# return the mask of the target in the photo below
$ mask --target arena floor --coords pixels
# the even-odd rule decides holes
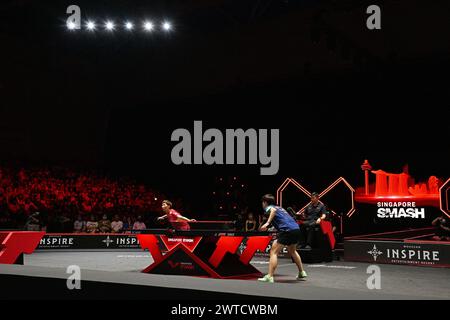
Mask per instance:
[[[12,297],[14,290],[25,289],[25,296],[45,298],[47,294],[34,291],[33,286],[41,286],[47,284],[55,290],[49,297],[59,297],[58,289],[66,288],[65,284],[68,276],[66,270],[68,265],[78,265],[81,269],[84,294],[90,298],[106,298],[117,295],[106,289],[110,284],[117,288],[126,288],[125,292],[139,292],[146,299],[156,299],[175,298],[174,292],[189,290],[194,294],[182,295],[187,299],[223,297],[233,299],[246,297],[264,299],[280,298],[285,299],[358,299],[450,299],[450,270],[441,268],[417,267],[393,265],[378,265],[381,269],[381,290],[368,290],[366,283],[368,277],[367,270],[369,264],[338,261],[320,264],[304,264],[309,276],[306,281],[295,281],[296,267],[289,259],[280,259],[274,284],[260,283],[254,280],[222,280],[182,276],[172,276],[145,274],[139,272],[153,261],[148,253],[139,251],[91,252],[50,252],[40,251],[24,257],[24,265],[0,265],[0,277],[9,281],[2,281],[2,285],[11,286],[10,290],[3,290]],[[264,273],[267,269],[267,259],[255,258],[251,262]],[[93,283],[107,286],[103,288],[89,290]],[[159,288],[156,296],[150,288]]]

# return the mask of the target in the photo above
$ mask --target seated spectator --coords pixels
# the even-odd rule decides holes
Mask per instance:
[[[104,205],[105,209],[109,210],[113,208],[114,206],[114,205],[110,198],[108,198],[105,203]]]
[[[311,195],[311,202],[305,209],[303,216],[303,222],[300,227],[301,231],[301,239],[300,244],[301,248],[311,249],[314,235],[315,227],[320,224],[321,221],[326,218],[327,214],[324,204],[319,201],[318,195],[315,191]]]
[[[255,218],[254,217],[253,213],[249,213],[248,216],[248,217],[245,223],[245,231],[255,231],[257,226],[257,222]]]
[[[39,218],[40,214],[41,213],[37,212],[29,216],[25,224],[25,230],[30,231],[40,231],[41,224],[40,217]]]
[[[81,206],[81,210],[82,208],[83,212],[90,213],[92,212],[92,206],[90,202],[91,201],[84,201]]]
[[[28,215],[32,212],[36,212],[38,209],[38,207],[29,199],[31,198],[27,198],[25,201],[24,206],[24,211],[26,215]]]
[[[73,230],[74,233],[80,233],[85,231],[86,223],[82,218],[81,215],[78,215],[77,219],[74,221]]]
[[[109,233],[111,230],[111,223],[109,219],[108,219],[106,214],[105,213],[102,217],[102,219],[98,222],[98,226],[99,232],[104,233]]]
[[[71,219],[64,214],[61,214],[57,216],[58,227],[58,231],[64,233],[73,231],[72,230],[72,226]]]
[[[127,216],[125,220],[124,218],[123,227],[123,231],[126,232],[130,232],[134,223],[131,218],[130,216]]]
[[[139,215],[136,221],[133,225],[132,229],[135,230],[142,230],[146,229],[146,225],[145,224],[142,220],[142,217],[140,216]]]
[[[7,197],[8,210],[10,213],[15,214],[20,210],[20,208],[15,197],[14,196],[9,199]]]
[[[86,232],[89,233],[96,233],[98,230],[98,223],[94,215],[91,215],[91,219],[86,222]]]
[[[236,215],[236,218],[234,222],[234,226],[236,231],[240,231],[244,230],[245,226],[245,220],[244,216],[242,212],[238,212]]]
[[[111,232],[114,233],[121,233],[124,227],[123,222],[120,220],[118,214],[114,215],[113,220],[111,223]]]
[[[449,219],[442,216],[437,218],[432,221],[432,225],[436,227],[435,236],[433,236],[433,240],[440,241],[450,241],[450,223]]]

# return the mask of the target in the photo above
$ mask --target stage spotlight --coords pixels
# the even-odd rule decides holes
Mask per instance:
[[[87,29],[91,31],[95,30],[95,23],[92,21],[88,21],[86,25]]]
[[[172,25],[168,22],[163,22],[162,26],[163,30],[168,31],[170,31],[172,29]]]
[[[107,21],[105,25],[105,28],[110,31],[114,30],[115,26],[113,22],[111,21]]]
[[[68,22],[67,24],[67,28],[70,30],[75,30],[76,28],[76,24],[73,22]]]
[[[147,31],[152,31],[154,27],[153,25],[154,24],[148,21],[147,21],[145,22],[144,23],[144,29]]]
[[[132,30],[134,27],[133,23],[129,22],[126,22],[125,24],[125,28],[128,30]]]

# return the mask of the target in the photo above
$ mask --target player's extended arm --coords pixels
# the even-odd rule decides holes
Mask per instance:
[[[190,219],[186,217],[180,215],[177,219],[177,221],[182,221],[193,222],[197,221],[194,219]]]
[[[158,220],[162,220],[167,218],[167,214],[162,216],[161,216],[156,219]]]
[[[274,218],[276,214],[276,210],[275,208],[271,208],[268,220],[266,222],[264,225],[262,225],[260,229],[263,231],[267,230],[268,227]]]

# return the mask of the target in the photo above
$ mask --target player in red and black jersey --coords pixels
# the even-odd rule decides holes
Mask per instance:
[[[159,222],[161,220],[167,219],[172,226],[175,230],[188,231],[190,230],[190,226],[189,226],[188,222],[193,222],[197,220],[193,219],[190,219],[181,215],[181,214],[174,209],[172,207],[172,202],[168,200],[163,200],[162,205],[162,210],[166,214],[158,218]]]

